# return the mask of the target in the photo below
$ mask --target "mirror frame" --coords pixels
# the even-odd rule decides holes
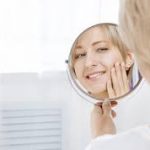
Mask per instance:
[[[98,23],[100,24],[96,24],[87,28],[77,36],[72,45],[70,51],[68,58],[69,59],[65,61],[67,65],[67,70],[68,78],[72,86],[77,93],[79,95],[84,99],[90,102],[95,104],[99,102],[102,102],[106,99],[99,99],[89,94],[87,94],[89,93],[85,91],[80,87],[82,87],[77,81],[76,79],[75,81],[76,77],[76,76],[72,67],[72,51],[75,43],[78,38],[79,37],[85,32],[94,27],[100,25],[107,24],[115,26],[119,26],[117,24],[111,23]],[[142,79],[143,79],[141,75],[140,74],[140,78],[136,85],[134,86],[132,90],[131,90],[125,94],[121,96],[114,98],[106,98],[107,100],[114,101],[114,99],[117,100],[122,99],[128,96],[128,98],[130,94],[131,96],[133,92],[137,90],[134,89],[139,89],[136,87],[142,87],[138,85],[140,85],[141,82],[142,83]],[[142,85],[144,84],[141,84]]]

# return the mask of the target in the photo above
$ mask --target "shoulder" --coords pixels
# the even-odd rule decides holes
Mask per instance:
[[[131,129],[120,133],[115,135],[106,135],[98,137],[97,138],[92,140],[88,146],[86,150],[99,150],[99,148],[103,149],[104,150],[118,150],[122,149],[123,150],[131,148],[134,149],[138,150],[143,149],[143,145],[145,150],[149,150],[150,144],[150,138],[149,140],[150,132],[150,125],[144,125],[142,126],[141,126],[134,128]]]

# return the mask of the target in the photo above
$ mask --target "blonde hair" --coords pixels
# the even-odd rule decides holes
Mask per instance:
[[[119,17],[120,24],[119,26],[120,34],[125,43],[132,49],[135,54],[138,63],[143,64],[143,63],[150,68],[150,13],[149,8],[150,4],[150,0],[121,0],[120,10]]]
[[[112,43],[112,44],[118,48],[124,60],[126,59],[127,53],[129,49],[128,48],[123,42],[120,37],[120,35],[118,31],[118,26],[116,24],[104,23],[102,24],[98,24],[91,27],[82,32],[77,38],[74,43],[71,50],[72,55],[71,56],[71,60],[74,61],[74,51],[78,42],[80,39],[80,38],[84,33],[89,31],[90,29],[95,28],[99,28],[103,30],[107,37]],[[73,66],[73,61],[72,64]]]
[[[112,44],[118,48],[124,60],[125,60],[125,59],[127,55],[126,55],[128,50],[127,46],[124,44],[120,37],[118,30],[118,26],[114,24],[103,24],[100,26],[96,26],[99,27],[104,31],[107,36],[107,37],[112,43]]]

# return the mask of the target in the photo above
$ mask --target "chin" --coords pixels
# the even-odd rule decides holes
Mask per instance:
[[[91,87],[91,91],[93,91],[93,93],[98,94],[106,92],[106,85],[102,85],[102,86]]]
[[[98,89],[95,90],[91,89],[87,90],[92,93],[90,94],[97,97],[101,97],[100,98],[104,96],[104,94],[105,96],[107,92],[106,91],[106,87],[105,89],[98,90]]]

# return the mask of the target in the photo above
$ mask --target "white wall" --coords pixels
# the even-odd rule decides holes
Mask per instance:
[[[118,20],[119,6],[119,0],[101,0],[101,4],[100,15],[101,13],[100,20],[102,22],[107,22],[112,23],[110,22],[118,24]]]
[[[53,105],[59,106],[62,110],[62,148],[65,150],[77,150],[75,149],[82,150],[87,145],[90,140],[89,121],[89,116],[91,105],[79,97],[72,88],[70,84],[67,76],[66,71],[55,71],[42,74],[30,73],[22,73],[14,74],[16,73],[8,74],[1,74],[0,76],[1,82],[0,87],[1,91],[0,96],[0,110],[6,108],[15,108],[13,107],[19,108],[20,106],[26,108],[38,107],[41,105],[44,109],[44,107],[49,108]],[[2,113],[0,116],[2,117]]]
[[[133,95],[130,95],[124,99],[120,100],[117,107],[115,108],[117,115],[116,119],[115,120],[117,127],[118,132],[124,131],[130,128],[134,128],[134,127],[143,125],[144,124],[150,124],[150,116],[149,118],[150,111],[149,106],[150,108],[150,100],[149,102],[150,94],[150,85],[148,85],[148,83],[143,80],[142,84],[131,94]]]
[[[65,70],[65,64],[64,62],[67,57],[73,41],[78,34],[85,28],[98,22],[100,17],[100,5],[101,1],[97,0],[62,0],[54,0],[56,1],[48,0],[4,0],[6,1],[0,0],[0,21],[1,19],[0,28],[0,72],[6,73],[11,72],[40,72],[44,70]]]
[[[62,0],[54,0],[56,1],[48,0],[4,0],[6,1],[0,0],[0,21],[1,19],[0,28],[0,73],[19,72],[41,72],[47,70],[65,70],[65,64],[64,62],[67,58],[72,44],[76,37],[84,30],[92,25],[102,22],[110,22],[117,23],[118,11],[118,0]]]
[[[27,73],[11,74],[1,74],[0,79],[1,82],[0,87],[1,91],[0,96],[0,109],[3,109],[5,105],[10,108],[15,105],[19,108],[19,105],[24,105],[27,107],[42,105],[43,103],[43,106],[47,104],[51,106],[52,104],[56,104],[61,107],[63,113],[62,126],[63,127],[62,134],[63,132],[62,141],[62,146],[64,150],[83,150],[90,140],[91,139],[90,134],[90,121],[89,123],[90,116],[90,112],[92,105],[78,96],[71,86],[68,80],[66,72],[62,71],[58,71],[54,72],[49,72],[42,74]],[[149,91],[150,87],[144,82],[143,86],[133,94],[135,95],[120,101],[119,100],[118,105],[115,109],[117,113],[117,116],[115,120],[117,128],[119,132],[126,130],[133,127],[147,123],[150,123],[149,113],[150,113],[149,107],[150,103],[149,99],[150,95]]]

